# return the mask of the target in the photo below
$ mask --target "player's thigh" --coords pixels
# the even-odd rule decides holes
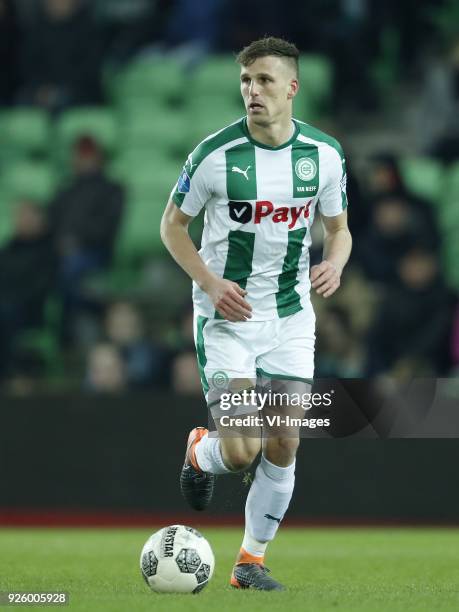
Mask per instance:
[[[261,427],[253,422],[250,418],[258,416],[257,406],[249,398],[244,402],[233,403],[233,397],[255,388],[256,378],[256,349],[254,342],[257,336],[256,325],[231,322],[195,316],[195,339],[199,369],[204,393],[216,428],[217,434],[221,441],[223,457],[226,463],[235,470],[247,468],[261,449]]]
[[[256,377],[255,357],[252,346],[251,337],[256,331],[248,322],[245,330],[240,329],[242,324],[234,323],[223,320],[206,318],[195,314],[194,321],[194,333],[199,372],[203,389],[208,405],[212,404],[224,393],[243,390],[254,385]]]
[[[257,358],[257,375],[266,378],[276,378],[280,380],[302,381],[312,383],[314,372],[315,330],[315,316],[311,305],[307,305],[304,309],[294,314],[279,320],[275,322],[278,341],[272,349]]]

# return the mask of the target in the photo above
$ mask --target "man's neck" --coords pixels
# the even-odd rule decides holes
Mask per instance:
[[[290,115],[281,121],[270,124],[266,126],[255,125],[248,116],[247,121],[247,127],[252,138],[262,144],[273,147],[281,146],[290,140],[293,135],[295,127]]]

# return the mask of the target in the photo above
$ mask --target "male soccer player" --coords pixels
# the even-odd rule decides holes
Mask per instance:
[[[311,286],[324,298],[331,296],[340,285],[340,276],[351,252],[351,237],[347,226],[346,171],[342,149],[336,140],[307,124],[292,118],[292,103],[299,87],[297,47],[281,39],[267,37],[252,43],[238,54],[241,90],[247,116],[203,140],[189,156],[165,210],[161,226],[162,239],[175,260],[192,278],[195,315],[195,337],[199,369],[204,392],[209,403],[212,390],[229,381],[255,383],[260,377],[310,387],[314,364],[315,318],[309,295]],[[300,435],[228,436],[217,418],[218,437],[209,436],[207,428],[198,427],[190,432],[181,479],[182,492],[192,507],[201,511],[209,504],[213,491],[215,475],[241,471],[251,465],[261,449],[262,453],[246,502],[246,527],[242,545],[231,576],[233,587],[266,590],[283,590],[283,586],[269,575],[264,563],[265,549],[273,538],[288,507],[294,487],[295,458]],[[317,206],[320,213],[324,229],[323,261],[309,270],[310,229]],[[188,225],[204,206],[205,218],[201,250],[197,252],[188,234]]]

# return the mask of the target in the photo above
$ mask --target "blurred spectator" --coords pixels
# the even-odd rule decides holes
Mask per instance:
[[[352,328],[351,319],[348,312],[340,306],[330,306],[322,311],[317,326],[317,355],[316,368],[318,377],[356,378],[362,375],[364,365],[360,339]]]
[[[388,152],[382,152],[373,155],[370,159],[370,165],[366,174],[367,182],[366,187],[371,198],[388,193],[393,193],[399,191],[404,191],[404,186],[396,156]]]
[[[459,367],[459,304],[456,308],[454,319],[453,327],[453,331],[451,339],[451,348],[453,363],[456,369]]]
[[[5,381],[5,390],[11,395],[18,397],[32,397],[37,394],[46,390],[46,366],[41,356],[37,352],[29,350],[15,350],[14,354],[14,358],[8,373],[8,377]]]
[[[50,218],[54,237],[56,241],[60,264],[59,275],[59,284],[64,300],[64,318],[68,325],[64,337],[73,323],[72,318],[80,311],[89,306],[82,289],[82,281],[90,274],[107,268],[111,261],[113,249],[124,207],[124,193],[122,187],[105,176],[103,152],[97,142],[89,136],[82,136],[75,144],[73,162],[75,175],[71,185],[59,193],[50,207]]]
[[[90,350],[88,358],[85,388],[89,391],[95,393],[119,393],[127,390],[127,379],[125,366],[119,350],[114,346],[108,343],[101,343],[96,345]]]
[[[0,106],[12,104],[18,83],[18,60],[19,30],[17,22],[15,7],[12,0],[0,0]]]
[[[173,360],[171,369],[172,375],[171,383],[173,390],[177,393],[181,394],[202,395],[202,389],[194,342],[193,325],[193,310],[190,304],[186,303],[181,310],[177,319],[176,328],[178,332],[178,336],[176,340],[177,352]]]
[[[125,0],[94,0],[93,7],[98,21],[102,24],[107,35],[107,46],[106,59],[116,64],[121,63],[128,60],[138,52],[152,46],[162,40],[164,36],[167,14],[174,8],[168,0]]]
[[[400,257],[397,264],[395,281],[388,289],[382,300],[374,323],[367,339],[367,345],[369,353],[368,374],[390,373],[396,376],[433,376],[447,373],[452,361],[449,352],[452,317],[452,300],[440,272],[438,259],[435,251],[427,240],[413,240]]]
[[[409,192],[406,187],[402,175],[398,159],[393,153],[387,152],[381,152],[373,155],[370,159],[370,165],[367,174],[367,188],[369,197],[375,197],[389,193],[399,193],[410,199],[417,207],[420,213],[424,215],[428,221],[432,220],[434,216],[432,212],[430,202],[426,199],[420,197]]]
[[[105,333],[109,341],[118,348],[124,362],[127,381],[131,388],[159,386],[165,382],[168,360],[163,350],[149,341],[146,336],[144,322],[139,311],[134,305],[127,302],[117,302],[109,306],[105,320]]]
[[[190,395],[194,395],[198,396],[202,395],[202,389],[195,352],[188,351],[176,357],[172,366],[172,387],[174,392],[178,394]]]
[[[44,307],[46,300],[54,288],[57,260],[48,228],[44,209],[32,202],[25,201],[18,204],[15,214],[13,238],[0,250],[0,374],[5,373],[10,365],[15,337],[25,328],[38,326],[42,323]]]
[[[347,194],[348,200],[352,208],[352,213],[350,213],[348,219],[349,228],[354,240],[359,240],[361,235],[366,231],[371,215],[370,208],[366,199],[363,195],[360,184],[352,169],[352,164],[346,160],[347,172]]]
[[[372,204],[372,218],[366,234],[355,244],[355,258],[359,263],[367,277],[371,280],[384,283],[392,282],[396,274],[396,268],[399,256],[406,250],[406,242],[419,235],[429,235],[433,243],[437,244],[437,237],[436,233],[418,212],[409,199],[403,194],[397,192],[379,196]]]
[[[428,154],[439,158],[446,163],[455,162],[459,157],[459,37],[457,37],[444,53],[431,60],[427,66],[425,80],[420,99],[417,134],[419,146]]]
[[[218,41],[222,22],[220,18],[221,11],[228,0],[201,0],[197,2],[193,0],[177,0],[172,10],[166,27],[165,42],[167,46],[176,47],[185,47],[190,55],[198,57],[202,54],[208,53],[215,49]]]
[[[21,57],[22,71],[21,78],[22,84],[17,101],[22,104],[37,105],[55,113],[71,106],[97,104],[102,101],[101,84],[101,69],[103,53],[102,36],[94,24],[89,7],[81,0],[42,0],[42,9],[35,20],[25,26]]]
[[[376,198],[387,195],[398,195],[410,203],[416,216],[420,218],[419,222],[423,222],[426,227],[430,227],[430,231],[438,238],[437,220],[433,210],[432,204],[426,199],[413,194],[407,190],[400,169],[398,159],[394,154],[387,152],[381,152],[370,157],[370,166],[366,175],[366,185],[368,198]]]

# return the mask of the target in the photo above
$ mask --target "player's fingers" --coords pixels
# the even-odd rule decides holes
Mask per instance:
[[[324,293],[338,282],[339,282],[339,279],[335,276],[334,276],[323,283],[321,283],[319,287],[316,288],[316,291],[319,295]]]
[[[234,316],[240,316],[246,318],[251,317],[251,313],[249,309],[242,306],[230,296],[224,296],[222,299],[222,303],[227,310]]]
[[[322,295],[332,287],[334,283],[332,283],[334,282],[329,280],[320,286],[321,287],[316,288],[316,292],[318,295]]]
[[[332,269],[331,270],[330,268],[326,270],[318,277],[311,283],[313,288],[317,288],[330,280],[334,277],[336,276],[336,272]]]
[[[241,288],[237,283],[232,283],[234,288],[239,295],[243,296],[247,295],[247,291],[246,290]]]
[[[225,313],[225,317],[232,321],[237,321],[246,320],[251,313],[247,310],[243,310],[239,305],[226,295],[225,295],[220,298],[216,304],[216,308],[221,308]]]
[[[222,306],[216,306],[217,310],[224,319],[229,321],[234,322],[237,320],[232,315],[229,310]]]
[[[340,285],[340,281],[338,280],[329,288],[323,293],[323,297],[326,298],[327,298],[334,294],[339,287]]]
[[[318,265],[314,265],[316,266],[312,266],[310,272],[310,276],[311,282],[318,278],[320,276],[321,272],[321,270]]]
[[[246,310],[251,311],[252,309],[251,305],[245,300],[237,293],[235,292],[230,293],[232,294],[228,294],[229,299],[230,298],[240,306]]]
[[[321,263],[311,267],[310,274],[311,281],[317,278],[324,272],[329,269],[329,263],[325,261],[321,262]]]

